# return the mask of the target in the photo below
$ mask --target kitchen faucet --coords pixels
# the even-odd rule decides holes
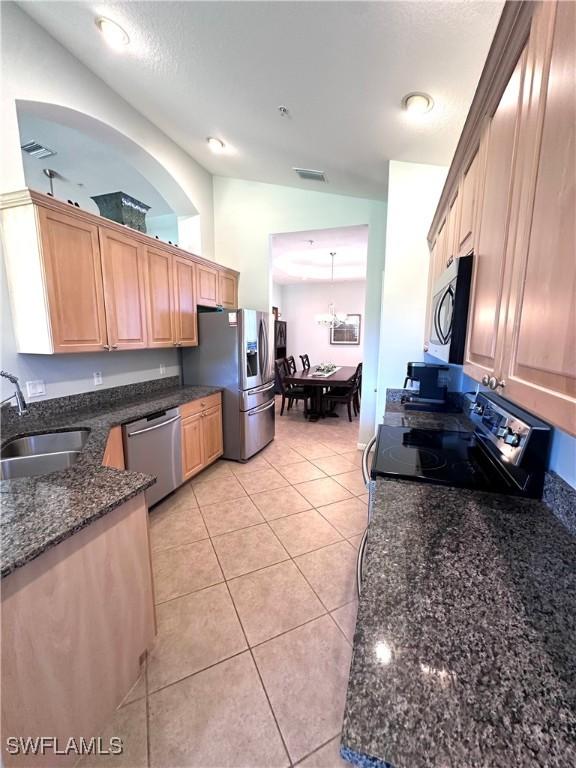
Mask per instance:
[[[0,376],[5,378],[15,385],[15,392],[10,396],[1,401],[0,402],[0,406],[14,398],[16,399],[16,403],[20,417],[27,412],[27,405],[19,384],[18,378],[14,375],[2,370],[0,372]]]

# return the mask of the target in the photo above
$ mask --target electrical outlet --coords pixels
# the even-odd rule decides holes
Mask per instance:
[[[95,386],[97,386],[102,385],[103,381],[102,377],[102,373],[100,371],[97,371],[93,372],[93,382]]]
[[[46,394],[45,386],[45,382],[42,380],[36,380],[32,381],[26,381],[27,396],[31,398],[40,396]]]
[[[160,364],[159,369],[160,367],[160,375],[165,375],[166,373],[166,365],[164,364]]]

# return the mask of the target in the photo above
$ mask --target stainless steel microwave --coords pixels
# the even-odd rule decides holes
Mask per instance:
[[[437,280],[434,286],[431,307],[430,337],[428,353],[446,362],[458,364],[463,363],[466,334],[473,256],[469,255],[453,261]]]

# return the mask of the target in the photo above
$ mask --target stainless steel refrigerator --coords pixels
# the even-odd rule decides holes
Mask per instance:
[[[273,440],[275,431],[274,386],[274,324],[272,315],[254,310],[243,309],[235,311],[199,313],[198,318],[199,347],[182,349],[183,382],[187,385],[207,385],[223,387],[223,416],[224,458],[244,462]]]

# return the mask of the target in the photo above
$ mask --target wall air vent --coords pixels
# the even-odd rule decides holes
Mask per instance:
[[[294,167],[293,169],[296,173],[301,179],[322,182],[326,182],[326,178],[324,172],[316,170],[299,168]]]
[[[46,147],[35,141],[30,141],[21,146],[21,149],[28,154],[38,159],[46,158],[57,154],[56,152]]]

